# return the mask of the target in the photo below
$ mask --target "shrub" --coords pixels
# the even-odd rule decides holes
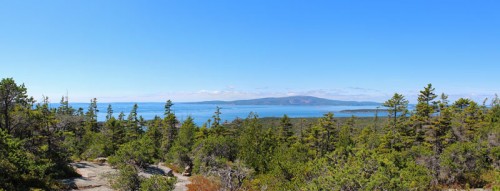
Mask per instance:
[[[142,181],[140,185],[140,190],[143,191],[169,191],[174,189],[175,187],[176,179],[171,177],[167,177],[159,175],[155,175],[151,177]]]
[[[138,175],[138,171],[133,165],[125,164],[124,164],[119,166],[119,172],[117,177],[113,180],[112,180],[111,184],[114,189],[125,191],[131,191],[138,190],[138,189],[140,185],[140,180]]]

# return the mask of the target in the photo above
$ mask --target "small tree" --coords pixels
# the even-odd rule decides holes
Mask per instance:
[[[403,95],[396,93],[395,93],[392,98],[386,101],[383,105],[384,106],[388,108],[389,119],[393,118],[392,119],[393,123],[392,121],[393,130],[395,131],[397,128],[399,119],[401,118],[405,118],[407,114],[407,106],[409,102],[405,99]]]
[[[291,140],[289,140],[294,134],[293,130],[293,126],[291,122],[289,117],[285,114],[281,119],[280,122],[279,137],[281,141],[282,142],[287,143]]]
[[[19,106],[23,107],[27,107],[29,102],[32,102],[32,97],[30,101],[27,95],[27,90],[24,84],[18,85],[14,82],[13,78],[5,78],[0,81],[0,129],[5,129],[9,133],[11,133],[13,127],[15,127],[11,124],[12,118],[11,114],[15,107]]]

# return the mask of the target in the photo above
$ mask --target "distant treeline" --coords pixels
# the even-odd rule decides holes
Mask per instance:
[[[49,107],[48,97],[38,102],[28,96],[25,86],[17,84],[12,78],[5,78],[0,83],[0,190],[28,190],[36,188],[51,190],[67,189],[56,180],[73,176],[75,172],[67,164],[72,161],[108,157],[109,163],[120,170],[112,183],[117,190],[170,190],[172,183],[160,178],[153,181],[139,177],[137,171],[150,164],[163,162],[175,170],[191,167],[193,175],[193,183],[187,186],[191,189],[214,190],[439,190],[447,188],[487,188],[500,189],[500,100],[497,96],[487,105],[462,98],[450,104],[445,94],[436,95],[431,84],[425,86],[418,96],[418,103],[413,111],[408,111],[408,102],[405,97],[397,93],[383,104],[387,109],[385,117],[337,119],[331,112],[318,119],[292,119],[285,115],[281,119],[269,118],[260,119],[256,113],[250,113],[246,119],[237,119],[226,124],[220,121],[220,107],[215,110],[213,117],[201,126],[196,126],[190,117],[181,123],[170,109],[173,105],[170,100],[166,102],[164,115],[147,121],[137,114],[137,103],[128,114],[121,112],[115,119],[111,105],[104,111],[97,110],[97,99],[92,99],[87,109],[76,109],[69,106],[67,97],[62,97],[60,106],[56,108]],[[97,122],[97,112],[106,112],[106,120],[102,123]]]
[[[353,109],[351,110],[342,110],[339,112],[344,113],[374,113],[383,112],[387,112],[390,110],[386,109]]]

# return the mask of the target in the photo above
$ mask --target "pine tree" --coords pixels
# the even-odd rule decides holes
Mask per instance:
[[[392,119],[392,123],[393,131],[394,131],[398,128],[399,122],[402,121],[397,119],[399,119],[406,118],[407,112],[407,106],[409,102],[405,99],[403,95],[396,93],[395,93],[392,98],[386,101],[386,102],[382,105],[388,108],[389,119]]]
[[[418,101],[416,109],[416,115],[413,116],[413,123],[415,130],[417,143],[421,143],[426,140],[433,139],[432,135],[435,131],[435,128],[431,122],[431,116],[435,111],[437,103],[432,101],[438,96],[434,92],[435,88],[432,87],[432,84],[428,84],[420,93],[418,97]]]
[[[125,143],[125,133],[123,125],[123,123],[115,118],[115,117],[111,116],[104,124],[104,128],[105,130],[104,132],[109,139],[110,139],[111,145],[106,145],[109,149],[107,150],[107,154],[109,155],[113,154],[118,150],[119,146]]]
[[[60,105],[57,110],[57,113],[60,115],[74,115],[72,114],[76,111],[69,105],[69,100],[67,96],[62,96],[60,103]]]
[[[86,117],[86,126],[89,131],[96,132],[98,131],[97,117],[97,113],[100,111],[97,108],[97,100],[96,98],[92,98],[90,103],[89,106],[88,110],[85,115]]]
[[[195,141],[196,125],[195,125],[192,117],[188,115],[188,117],[182,124],[182,125],[179,130],[179,134],[170,152],[170,154],[176,163],[181,165],[182,166],[192,166],[192,160],[190,156],[189,155],[191,151]]]
[[[163,130],[165,131],[161,134],[163,134],[162,143],[162,149],[163,155],[167,154],[170,150],[176,138],[178,133],[177,131],[178,131],[177,127],[178,121],[175,115],[172,111],[172,106],[173,106],[172,102],[167,101],[165,105],[165,114],[167,114],[163,120],[164,126]]]
[[[211,126],[211,132],[212,132],[217,136],[222,136],[226,134],[227,133],[225,127],[220,123],[221,119],[220,115],[222,114],[220,110],[223,109],[217,106],[213,116],[212,117],[213,120],[211,121],[213,122]]]
[[[279,136],[281,141],[285,143],[289,142],[291,140],[289,140],[294,134],[292,130],[293,130],[293,126],[291,122],[289,117],[286,114],[281,118],[280,123],[279,131],[280,135]]]
[[[330,112],[326,114],[321,118],[320,118],[318,122],[320,127],[324,130],[321,131],[325,132],[322,138],[323,139],[322,144],[321,155],[323,155],[327,152],[333,151],[335,149],[334,147],[334,143],[338,138],[339,128],[335,127],[340,125],[337,122],[334,118],[334,113]]]
[[[126,134],[128,142],[129,141],[138,139],[142,131],[140,123],[138,116],[137,109],[138,111],[138,107],[137,103],[135,103],[129,114],[127,118],[127,129]]]
[[[425,86],[423,91],[422,89],[418,97],[417,112],[416,114],[420,117],[421,117],[423,121],[425,121],[429,122],[429,118],[431,117],[431,114],[433,114],[436,107],[435,106],[436,102],[433,102],[433,100],[438,97],[437,96],[434,92],[435,88],[432,87],[432,84],[428,84],[426,88]]]
[[[239,139],[239,145],[240,151],[239,155],[242,160],[251,167],[255,169],[256,172],[260,173],[264,173],[270,169],[271,157],[276,146],[277,141],[273,134],[272,129],[265,130],[260,123],[256,114],[250,113],[246,120],[244,122],[243,132]]]
[[[404,123],[407,117],[408,110],[407,109],[408,102],[402,94],[395,93],[393,97],[385,102],[383,106],[388,108],[389,123],[388,130],[386,130],[386,134],[381,137],[381,143],[379,147],[383,149],[383,153],[387,151],[387,149],[400,151],[406,147],[409,147],[412,142],[413,142],[411,133],[409,132]]]
[[[221,120],[220,116],[222,113],[220,112],[221,108],[217,106],[213,116],[212,115],[213,121],[213,122],[211,126],[211,128],[218,128],[216,127],[220,126],[220,122]]]
[[[172,113],[172,106],[174,105],[171,100],[167,100],[165,104],[165,111],[164,115],[167,116]]]
[[[107,110],[106,121],[109,120],[113,117],[113,110],[111,104],[109,104]]]
[[[453,111],[451,107],[447,104],[449,103],[447,94],[442,93],[440,99],[441,99],[438,103],[439,111],[439,115],[434,123],[434,139],[430,141],[433,146],[433,149],[436,154],[440,154],[444,148],[456,141],[456,138],[452,130],[452,123]]]
[[[32,102],[33,98],[28,98],[27,94],[27,90],[24,84],[17,85],[13,78],[3,78],[0,82],[0,129],[3,129],[10,133],[12,132],[14,126],[12,123],[12,118],[11,114],[17,106],[24,107],[28,107],[30,102]]]

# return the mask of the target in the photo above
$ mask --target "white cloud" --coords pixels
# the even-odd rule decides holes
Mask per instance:
[[[225,101],[245,99],[251,99],[267,97],[276,97],[295,96],[299,95],[320,97],[322,98],[351,101],[372,101],[383,102],[391,98],[394,92],[385,92],[375,89],[356,87],[325,89],[293,90],[294,89],[274,90],[269,87],[258,88],[250,90],[240,90],[233,86],[226,86],[224,89],[208,90],[169,92],[147,93],[137,93],[137,95],[130,94],[117,96],[109,95],[96,95],[99,102],[163,102],[168,99],[178,102],[205,101],[210,100],[221,100]],[[450,101],[454,101],[459,98],[469,98],[481,103],[486,98],[492,98],[496,92],[492,91],[483,91],[480,93],[463,93],[453,92],[449,94]],[[398,92],[406,96],[410,103],[416,103],[417,97],[420,91],[404,91]],[[88,96],[74,96],[70,95],[70,101],[75,102],[87,102],[94,97]],[[61,96],[50,97],[52,102],[58,102]],[[98,94],[100,92],[94,92]]]

